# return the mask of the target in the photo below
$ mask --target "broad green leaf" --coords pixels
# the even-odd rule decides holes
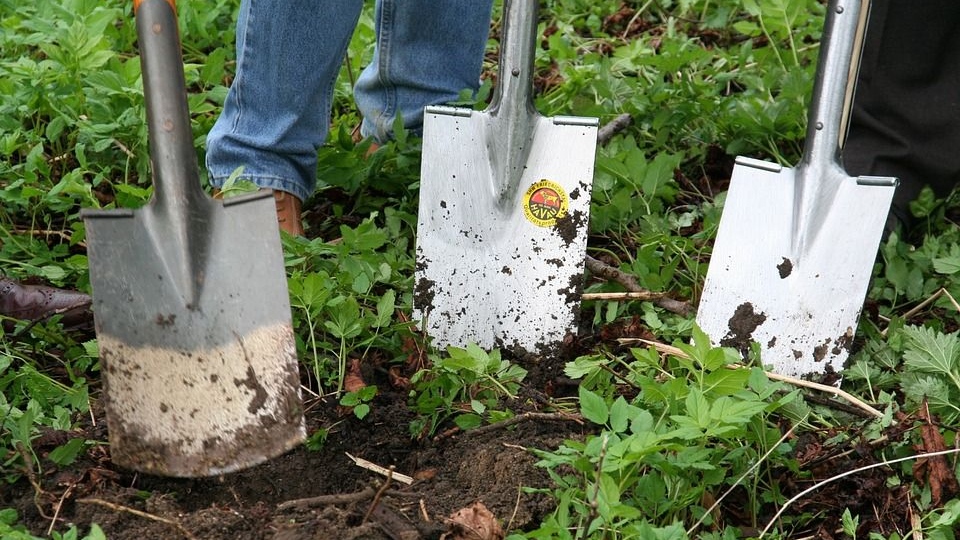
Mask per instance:
[[[926,327],[906,326],[903,331],[907,338],[904,354],[904,361],[907,367],[924,372],[950,376],[954,376],[958,369],[958,360],[960,360],[960,340],[955,333],[951,334],[945,334]]]
[[[610,426],[613,431],[618,433],[622,433],[626,431],[630,422],[640,411],[640,409],[629,404],[622,396],[618,396],[610,407],[609,416]]]
[[[950,248],[948,256],[934,258],[932,260],[932,266],[937,273],[951,275],[960,271],[960,245],[954,244],[950,246]]]
[[[374,326],[378,328],[386,327],[391,323],[394,313],[396,307],[395,303],[396,297],[396,293],[394,289],[388,289],[380,299],[378,300],[376,308],[376,314]]]
[[[605,425],[609,418],[609,410],[604,399],[599,395],[588,390],[581,385],[579,388],[579,397],[582,416],[588,420],[600,425]]]

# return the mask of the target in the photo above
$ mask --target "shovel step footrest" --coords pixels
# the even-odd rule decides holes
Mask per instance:
[[[590,127],[594,127],[599,125],[599,119],[594,117],[584,117],[562,116],[556,116],[552,118],[555,125],[577,126]]]
[[[859,176],[857,179],[857,184],[861,186],[895,187],[899,184],[899,179],[894,177],[876,176]]]
[[[425,113],[430,114],[438,114],[450,116],[464,117],[468,117],[472,116],[473,110],[469,108],[463,107],[437,105],[435,106],[427,106],[425,109]]]
[[[775,173],[779,173],[783,168],[783,166],[779,164],[743,156],[738,156],[735,160],[735,164],[738,165],[746,166],[761,170]]]

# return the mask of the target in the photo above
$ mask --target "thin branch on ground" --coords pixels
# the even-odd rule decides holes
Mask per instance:
[[[44,510],[42,504],[42,498],[50,496],[42,487],[37,478],[36,471],[32,468],[33,460],[30,453],[22,442],[16,441],[13,445],[23,461],[23,465],[22,470],[27,478],[34,491],[33,502],[40,516],[46,520],[54,520],[57,516],[48,516]]]
[[[79,504],[91,504],[101,506],[118,512],[127,513],[140,517],[169,525],[177,529],[183,536],[189,540],[197,540],[195,536],[191,533],[182,525],[178,522],[173,520],[152,514],[123,505],[95,498],[86,498],[75,501]]]
[[[392,468],[389,469],[364,459],[355,457],[348,453],[345,453],[357,466],[393,479],[404,484],[409,485],[413,483],[414,479],[407,475],[395,472]]]
[[[629,274],[587,255],[585,260],[587,269],[596,276],[616,282],[625,288],[628,292],[651,294],[657,294],[640,286],[635,277]],[[695,313],[693,306],[686,302],[675,300],[665,295],[652,300],[656,306],[676,314],[684,316],[689,316]]]
[[[286,501],[277,505],[278,510],[301,509],[308,509],[314,507],[357,503],[371,498],[376,495],[376,490],[368,486],[362,490],[357,492],[341,494],[323,495],[312,497]]]
[[[580,300],[587,301],[599,300],[606,301],[633,300],[645,300],[643,301],[657,300],[664,297],[666,293],[647,291],[642,292],[617,292],[595,293],[583,293]]]
[[[464,436],[476,436],[493,431],[499,430],[528,420],[551,421],[572,421],[582,425],[584,421],[583,417],[578,414],[562,413],[554,413],[526,412],[495,423],[469,430],[464,432]]]
[[[314,507],[353,504],[375,497],[378,491],[371,487],[367,487],[362,490],[352,493],[323,495],[312,497],[286,501],[277,505],[277,510],[288,510],[295,509],[306,510]],[[383,495],[394,497],[420,497],[420,493],[407,492],[396,490],[386,490]]]
[[[612,120],[600,128],[597,135],[597,142],[598,146],[602,146],[606,144],[617,134],[625,130],[632,122],[632,116],[627,113],[623,113]]]
[[[383,484],[376,492],[370,505],[361,522],[361,526],[368,521],[371,515],[379,504],[384,494],[387,490],[391,482],[393,476],[394,468],[392,465],[388,470],[388,474]]]
[[[951,449],[935,452],[919,454],[891,460],[884,460],[880,462],[850,470],[823,480],[802,491],[787,501],[775,514],[770,520],[758,536],[758,540],[764,536],[771,528],[774,524],[793,503],[810,493],[828,484],[844,478],[848,476],[876,468],[886,466],[890,466],[901,462],[960,453],[960,448]]]

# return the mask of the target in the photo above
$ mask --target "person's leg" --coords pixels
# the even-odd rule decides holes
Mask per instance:
[[[328,135],[333,86],[362,7],[362,2],[353,0],[243,0],[237,27],[237,70],[222,113],[207,138],[207,165],[212,185],[219,186],[239,167],[243,167],[242,177],[262,187],[290,193],[300,200],[308,199],[316,186],[316,152]]]
[[[371,64],[364,69],[355,86],[355,100],[364,117],[361,133],[382,143],[391,136],[395,119],[400,114],[406,128],[418,133],[422,125],[424,106],[455,101],[463,89],[478,89],[485,48],[489,34],[492,0],[379,0],[376,7],[377,44]]]
[[[844,165],[851,174],[897,176],[901,182],[896,192],[887,230],[892,230],[898,222],[909,225],[911,218],[908,206],[917,196],[924,185],[930,185],[940,197],[948,194],[960,180],[960,3],[955,0],[927,0],[921,5],[909,0],[875,0],[871,12],[848,138],[844,148]]]

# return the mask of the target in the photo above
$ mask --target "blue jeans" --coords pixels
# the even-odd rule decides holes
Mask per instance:
[[[221,115],[207,138],[207,166],[211,184],[218,187],[241,165],[244,169],[242,177],[262,187],[286,191],[305,201],[316,188],[316,151],[326,140],[329,130],[334,83],[362,8],[361,0],[242,0],[236,32],[238,66]],[[376,43],[373,62],[363,70],[354,89],[354,99],[363,117],[361,133],[382,143],[391,136],[394,119],[400,114],[407,129],[420,130],[424,106],[454,101],[464,89],[477,90],[489,28],[492,0],[376,0]]]

